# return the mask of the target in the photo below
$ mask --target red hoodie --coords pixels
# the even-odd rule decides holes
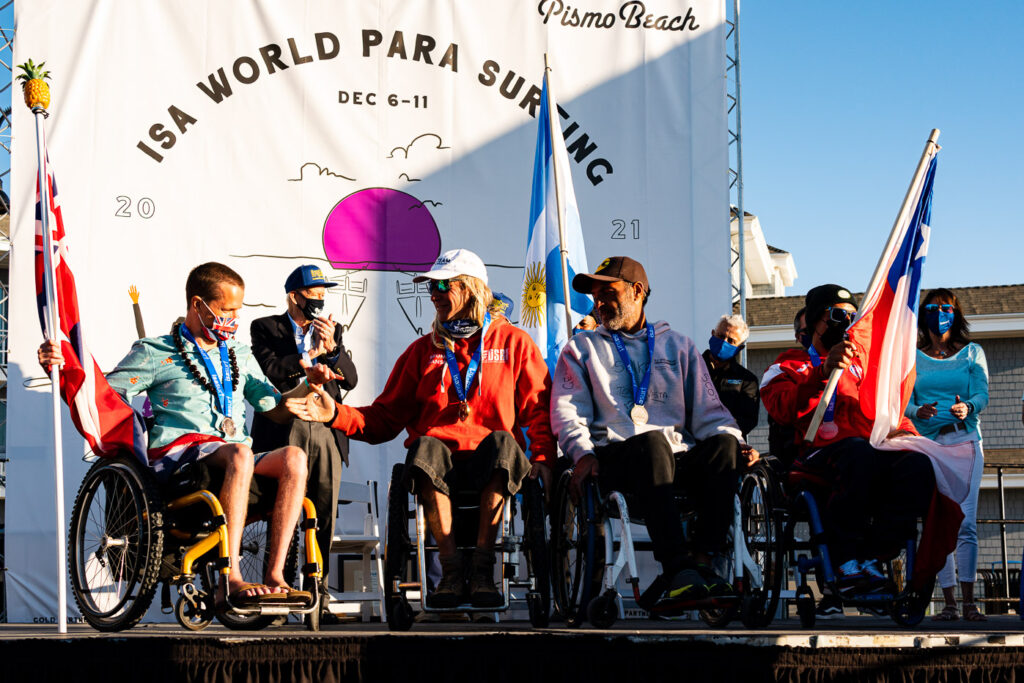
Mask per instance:
[[[797,430],[798,440],[802,441],[827,382],[827,376],[823,374],[822,365],[814,367],[806,350],[791,349],[783,352],[764,374],[760,389],[762,402],[771,418],[780,424],[794,425]],[[843,371],[836,389],[834,423],[838,430],[836,434],[829,438],[819,430],[810,447],[817,448],[851,437],[869,438],[872,430],[872,421],[866,417],[860,407],[859,391],[863,372],[859,359],[855,358],[851,366]],[[916,430],[908,418],[903,417],[899,427],[917,435]]]
[[[406,447],[421,435],[439,438],[453,451],[470,451],[495,430],[509,431],[525,449],[521,427],[527,427],[533,462],[553,462],[555,455],[555,441],[551,431],[549,407],[551,382],[546,364],[533,340],[501,316],[495,316],[487,330],[479,370],[469,390],[470,416],[464,421],[459,420],[459,400],[443,350],[435,347],[430,333],[414,341],[398,359],[380,396],[369,406],[357,408],[339,404],[338,414],[332,425],[355,439],[371,443],[383,443],[396,437],[404,428],[407,432]],[[480,340],[479,334],[467,339],[455,339],[454,348],[462,382],[470,359]]]

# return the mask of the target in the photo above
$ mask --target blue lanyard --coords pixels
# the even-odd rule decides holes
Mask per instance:
[[[831,398],[823,416],[823,422],[833,422],[834,418],[836,402],[836,397],[838,393],[838,386]],[[813,368],[817,368],[822,364],[823,359],[812,344],[807,350]]]
[[[469,389],[479,369],[486,332],[491,321],[490,313],[486,312],[483,322],[480,342],[468,365],[464,385],[455,355],[452,349],[446,343],[445,352],[448,366],[452,376],[453,384],[460,401],[466,404]]]
[[[611,334],[620,357],[628,372],[632,383],[634,402],[635,406],[644,406],[650,383],[655,339],[654,326],[649,322],[646,327],[649,356],[649,363],[641,384],[637,385],[636,378],[624,343],[620,335],[616,331]]]
[[[180,327],[182,335],[194,345],[202,360],[214,387],[219,408],[224,416],[231,417],[233,398],[233,389],[229,355],[226,342],[222,341],[218,342],[218,347],[221,363],[223,382],[217,373],[207,352],[197,344],[194,337],[188,328],[183,323]]]

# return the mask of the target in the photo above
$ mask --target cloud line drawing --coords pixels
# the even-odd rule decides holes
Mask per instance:
[[[322,176],[327,175],[333,177],[351,181],[355,181],[356,179],[332,171],[327,167],[322,167],[318,164],[314,162],[305,162],[300,168],[300,173],[298,178],[292,178],[286,179],[290,182],[295,182],[304,180],[304,172],[307,166],[314,166],[317,170],[317,175]]]
[[[435,207],[444,205],[440,202],[431,200],[424,200],[416,204],[411,205],[408,210],[413,210],[417,208],[426,208],[425,204],[429,204]]]
[[[418,178],[411,178],[408,174],[403,172],[398,177],[399,181],[400,180],[404,177],[405,180],[409,182],[419,182],[422,180]]]
[[[388,159],[395,158],[395,152],[401,150],[405,159],[409,157],[409,152],[418,140],[430,137],[435,138],[437,142],[434,149],[443,150],[450,149],[450,147],[443,145],[443,139],[438,135],[434,133],[425,133],[417,136],[406,146],[398,146],[392,149],[387,157]]]
[[[291,260],[305,260],[318,261],[327,263],[331,262],[327,258],[314,256],[303,256],[299,255],[289,256],[290,255],[252,254],[243,255],[235,254],[228,254],[232,258],[238,258],[242,259],[247,258],[265,258]]]

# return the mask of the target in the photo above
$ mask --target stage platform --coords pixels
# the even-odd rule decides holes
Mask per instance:
[[[1024,680],[1024,624],[1016,616],[994,617],[983,623],[926,621],[915,629],[899,629],[889,619],[848,616],[843,620],[823,621],[812,631],[803,631],[795,620],[783,620],[762,631],[748,631],[738,625],[719,630],[706,629],[701,622],[671,622],[623,621],[610,630],[552,628],[534,631],[527,623],[475,624],[416,624],[409,633],[390,633],[384,625],[354,623],[327,627],[314,635],[297,623],[253,633],[233,632],[216,625],[196,634],[171,625],[141,625],[123,634],[101,634],[84,625],[70,625],[68,635],[58,635],[54,625],[0,625],[0,679],[6,682],[79,681],[309,681],[371,681],[578,682],[607,681],[745,681],[1003,681]]]

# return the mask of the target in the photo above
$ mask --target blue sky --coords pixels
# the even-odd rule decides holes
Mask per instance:
[[[1024,56],[1018,37],[1024,26],[1024,3],[1001,0],[977,4],[939,0],[920,1],[865,0],[854,2],[747,1],[741,7],[745,209],[758,215],[769,243],[793,253],[799,277],[787,294],[802,294],[817,284],[833,281],[859,291],[866,287],[931,128],[942,130],[932,216],[932,237],[923,277],[923,287],[1024,283],[1024,271],[1019,264],[1024,253],[1024,222],[1013,198],[1024,183],[1020,161],[1024,143],[1018,130],[1024,95],[1021,88]]]
[[[943,0],[862,0],[858,3],[784,0],[749,0],[741,5],[745,209],[759,215],[769,243],[793,253],[799,277],[789,294],[802,294],[817,284],[831,280],[860,291],[867,284],[931,127],[941,128],[941,146],[933,209],[933,234],[923,281],[924,287],[1024,283],[1024,273],[1017,264],[1024,251],[1024,222],[1013,198],[1024,183],[1024,172],[1016,161],[1024,151],[1024,136],[1016,129],[1023,106],[1022,78],[1024,55],[1018,36],[1024,28],[1024,2],[1002,0],[973,4]],[[13,26],[13,3],[0,1],[0,26]],[[0,99],[9,103],[11,88]],[[0,158],[1,171],[10,165]]]

